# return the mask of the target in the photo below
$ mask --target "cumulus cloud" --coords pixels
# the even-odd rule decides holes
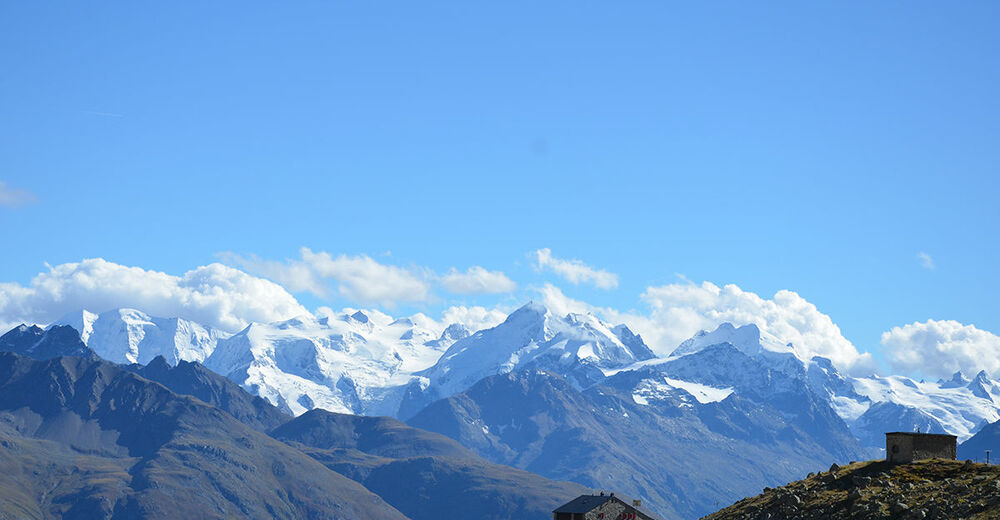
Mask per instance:
[[[83,309],[99,312],[120,307],[134,307],[156,316],[181,317],[228,331],[237,331],[252,321],[272,321],[290,318],[308,312],[291,294],[275,283],[217,263],[196,268],[180,276],[118,264],[98,258],[58,265],[34,277],[26,287],[16,283],[0,283],[0,323],[9,325],[21,322],[47,324],[68,313]]]
[[[308,291],[322,298],[329,298],[332,286],[342,296],[353,302],[368,304],[379,304],[392,307],[401,302],[422,302],[430,299],[430,284],[422,274],[413,270],[381,263],[366,255],[351,256],[345,255],[334,256],[326,252],[313,252],[310,248],[302,247],[299,259],[281,262],[261,259],[256,256],[243,256],[228,252],[218,255],[225,261],[266,277],[295,292]]]
[[[928,253],[924,252],[919,252],[917,255],[918,260],[919,260],[922,267],[929,270],[933,270],[935,268],[935,264],[933,259]]]
[[[15,208],[34,202],[36,198],[34,194],[27,190],[9,187],[4,182],[0,181],[0,207]]]
[[[512,292],[517,288],[517,284],[500,271],[491,271],[479,266],[473,266],[463,273],[453,268],[446,274],[441,277],[441,284],[447,291],[457,294],[491,294]]]
[[[488,308],[480,306],[451,306],[442,313],[440,323],[445,326],[455,323],[463,324],[473,331],[481,330],[494,327],[504,321],[509,313],[513,309],[499,308]]]
[[[812,304],[793,291],[780,290],[770,300],[731,284],[720,287],[707,281],[699,285],[687,283],[650,287],[642,295],[643,301],[649,305],[649,312],[623,312],[610,308],[596,307],[567,297],[556,287],[548,285],[541,289],[543,301],[555,312],[590,312],[610,323],[624,323],[643,336],[648,345],[660,355],[668,355],[682,342],[702,330],[713,330],[722,323],[728,322],[738,326],[754,323],[762,330],[784,341],[793,343],[800,356],[807,359],[817,355],[831,359],[838,367],[853,373],[868,375],[877,367],[869,353],[861,353],[841,333],[830,317],[822,313]]]
[[[601,289],[612,289],[618,287],[618,275],[604,270],[597,269],[587,265],[579,260],[567,260],[554,257],[548,247],[535,251],[536,260],[535,266],[539,271],[550,270],[566,280],[576,285],[583,283],[589,283]]]
[[[319,277],[332,279],[338,282],[338,292],[349,300],[366,303],[378,303],[388,306],[392,306],[399,302],[418,302],[428,300],[430,295],[430,284],[410,270],[395,266],[382,264],[366,255],[353,256],[341,255],[335,257],[325,252],[314,253],[308,248],[301,248],[302,262],[309,266]]]
[[[922,323],[916,322],[884,332],[881,337],[881,344],[886,348],[887,358],[894,369],[905,371],[916,371],[934,377],[948,377],[959,369],[967,374],[973,374],[983,370],[995,375],[1000,375],[1000,337],[990,332],[952,320],[929,320]]]
[[[678,343],[702,329],[713,329],[725,321],[737,326],[754,323],[762,330],[784,341],[792,343],[799,355],[807,359],[817,355],[828,358],[840,367],[855,373],[871,373],[876,366],[870,354],[859,352],[854,345],[843,336],[839,328],[829,316],[819,311],[816,306],[793,291],[779,290],[770,300],[731,284],[720,287],[707,281],[700,285],[688,284],[674,284],[648,288],[642,295],[643,300],[652,307],[650,318],[665,329],[675,331],[673,339]]]
[[[334,292],[353,302],[363,304],[378,304],[390,307],[406,302],[425,302],[433,300],[432,289],[435,283],[450,293],[459,294],[492,294],[513,292],[518,285],[500,271],[491,271],[476,265],[463,272],[453,268],[440,277],[428,269],[411,267],[407,268],[382,263],[366,255],[349,256],[342,254],[337,256],[303,247],[300,251],[300,258],[281,261],[265,260],[255,255],[240,255],[229,252],[218,253],[219,259],[268,278],[295,292],[308,292],[328,300]]]

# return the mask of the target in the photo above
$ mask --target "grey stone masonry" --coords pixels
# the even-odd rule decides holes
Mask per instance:
[[[613,495],[605,495],[583,495],[553,511],[553,520],[654,520],[651,516],[626,503]]]
[[[955,460],[957,452],[957,437],[953,435],[904,432],[891,432],[886,434],[886,461],[896,463],[907,463],[919,460],[937,458]]]

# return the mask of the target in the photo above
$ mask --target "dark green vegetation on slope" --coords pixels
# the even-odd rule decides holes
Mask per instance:
[[[946,460],[927,460],[901,465],[894,465],[881,461],[860,462],[843,467],[832,467],[831,471],[820,473],[776,489],[767,488],[760,495],[742,500],[727,508],[707,516],[704,520],[811,519],[967,519],[984,520],[1000,518],[1000,467]]]

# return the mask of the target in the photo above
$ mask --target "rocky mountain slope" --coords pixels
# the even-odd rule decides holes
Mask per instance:
[[[589,490],[577,484],[551,481],[535,474],[489,462],[445,436],[414,428],[392,418],[364,417],[314,410],[294,419],[259,397],[250,395],[238,385],[196,363],[182,361],[172,367],[160,356],[145,366],[135,364],[116,367],[102,361],[92,361],[101,369],[126,378],[134,373],[134,385],[141,391],[149,386],[157,396],[169,390],[179,399],[190,395],[258,431],[270,433],[296,452],[307,454],[335,472],[364,486],[413,519],[432,518],[444,512],[481,518],[544,517],[560,502]],[[109,478],[109,485],[119,482],[116,478],[131,478],[129,468],[137,462],[93,453],[93,446],[79,444],[96,435],[108,450],[122,449],[115,432],[106,432],[98,428],[77,438],[76,429],[59,435],[51,443],[34,435],[10,440],[15,450],[6,460],[17,476],[33,464],[46,464],[46,457],[57,457],[49,466],[62,481],[77,481],[77,477],[67,479],[60,469],[66,464],[68,474],[89,475],[91,465],[96,479]],[[70,327],[53,327],[47,331],[26,327],[14,334],[26,340],[9,344],[46,344],[45,352],[59,353],[83,346],[79,338]],[[108,517],[107,508],[116,504],[98,488],[85,488],[88,477],[65,498],[75,504],[96,504],[77,511],[86,518]],[[20,504],[22,500],[28,509],[17,509],[29,518],[49,514],[37,507],[37,495],[14,494]],[[0,388],[0,393],[10,393],[12,398],[28,390],[22,387]],[[42,437],[53,434],[59,427],[44,426]],[[197,464],[199,455],[184,455],[188,464]],[[209,457],[220,454],[216,447],[205,445]],[[209,467],[206,478],[222,478]],[[67,510],[52,510],[70,517],[78,513]],[[80,361],[61,357],[71,364]],[[313,477],[323,478],[322,472]]]
[[[405,419],[436,399],[450,396],[465,390],[485,377],[531,368],[559,374],[578,388],[586,388],[604,380],[607,371],[619,369],[656,357],[639,336],[634,334],[624,325],[612,327],[591,315],[575,314],[556,316],[542,305],[531,302],[511,313],[505,321],[495,327],[480,331],[451,345],[431,368],[415,374],[420,378],[419,387],[412,383],[396,415]]]
[[[918,381],[902,376],[882,376],[852,377],[841,374],[828,359],[820,357],[804,358],[793,345],[763,333],[754,324],[738,327],[723,323],[713,332],[704,331],[681,344],[668,358],[655,360],[646,364],[668,375],[718,387],[732,387],[736,393],[756,401],[770,401],[790,385],[806,385],[815,398],[823,400],[847,423],[854,435],[874,456],[884,445],[883,433],[887,431],[922,431],[930,433],[951,433],[965,440],[985,425],[1000,420],[1000,385],[983,372],[970,380],[957,372],[950,381]],[[770,380],[768,374],[777,376],[780,380]]]
[[[0,508],[5,516],[21,518],[230,518],[234,517],[277,518],[406,518],[362,485],[330,470],[304,454],[235,420],[232,416],[191,397],[181,396],[110,363],[77,357],[62,357],[39,361],[8,352],[0,354],[0,494],[5,497]]]
[[[661,377],[656,371],[622,372],[583,391],[561,376],[531,368],[483,379],[467,391],[433,403],[409,420],[410,425],[448,435],[491,461],[516,466],[550,478],[570,480],[594,488],[609,488],[641,499],[648,508],[666,518],[689,518],[712,511],[717,505],[754,492],[761,485],[786,482],[834,462],[860,456],[862,451],[843,423],[822,401],[797,405],[798,416],[715,389],[679,381],[636,399],[643,382]],[[815,430],[830,429],[830,434],[818,435]]]
[[[928,460],[902,465],[892,465],[883,461],[853,463],[844,467],[834,466],[829,470],[775,489],[765,488],[762,494],[742,500],[731,506],[707,516],[706,520],[804,519],[972,519],[983,520],[1000,518],[1000,467],[966,462],[939,460]]]
[[[76,330],[68,326],[54,326],[46,330],[36,326],[29,326],[22,324],[0,336],[0,351],[12,352],[36,359],[46,359],[61,356],[74,356],[98,359],[97,355],[82,342]]]
[[[963,442],[985,425],[1000,420],[1000,384],[983,372],[970,379],[959,373],[948,380],[918,381],[902,376],[850,377],[840,373],[829,360],[819,357],[805,358],[800,347],[764,333],[752,324],[740,327],[724,323],[713,331],[702,331],[676,348],[669,357],[658,357],[625,325],[610,326],[590,315],[555,316],[542,305],[530,303],[515,311],[500,326],[475,332],[460,323],[445,327],[420,314],[397,319],[376,311],[354,311],[308,316],[271,324],[254,323],[233,336],[180,318],[158,318],[133,309],[116,309],[98,314],[80,311],[57,321],[77,328],[85,343],[95,348],[102,357],[119,363],[148,362],[161,354],[170,366],[182,361],[200,361],[292,415],[317,407],[339,412],[409,418],[434,400],[459,393],[484,377],[534,366],[561,375],[583,389],[621,370],[662,365],[666,377],[673,370],[686,370],[688,374],[677,379],[728,389],[755,400],[768,399],[750,385],[736,363],[697,366],[700,351],[726,343],[746,358],[788,379],[804,381],[818,398],[826,400],[873,456],[882,446],[882,432],[892,430],[952,433]]]
[[[429,520],[444,517],[502,520],[514,518],[546,518],[554,508],[569,499],[590,491],[579,484],[552,481],[530,472],[488,462],[447,437],[411,427],[394,419],[383,417],[364,417],[313,410],[276,429],[272,435],[308,454],[328,467],[361,483],[414,520]]]

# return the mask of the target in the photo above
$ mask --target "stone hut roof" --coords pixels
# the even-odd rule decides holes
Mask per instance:
[[[552,511],[555,513],[586,513],[614,498],[609,495],[581,495],[581,496]]]

